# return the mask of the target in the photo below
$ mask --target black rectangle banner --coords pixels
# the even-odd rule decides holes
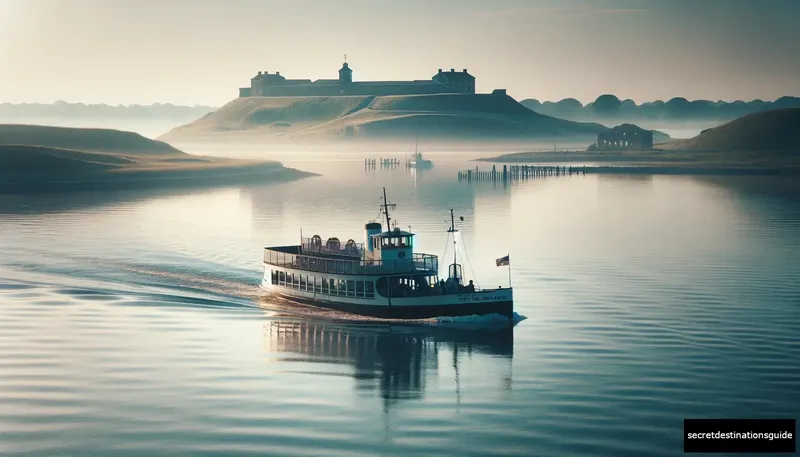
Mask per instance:
[[[796,419],[684,419],[684,452],[755,453],[796,453]]]

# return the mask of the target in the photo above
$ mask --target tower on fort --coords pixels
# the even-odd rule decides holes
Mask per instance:
[[[352,83],[352,70],[349,66],[347,62],[347,57],[345,53],[344,58],[344,62],[342,67],[339,71],[339,81],[341,85]]]

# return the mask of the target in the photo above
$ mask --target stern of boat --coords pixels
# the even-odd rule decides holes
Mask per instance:
[[[513,307],[513,288],[500,288],[502,289],[483,290],[474,292],[458,294],[457,299],[458,303],[464,305],[464,311],[467,312],[472,308],[478,311],[476,314],[499,314],[507,317],[513,319],[514,308]]]

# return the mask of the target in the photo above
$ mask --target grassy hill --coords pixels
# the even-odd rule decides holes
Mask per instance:
[[[81,177],[110,170],[129,162],[125,159],[101,154],[92,154],[62,149],[39,146],[15,145],[0,145],[0,180],[6,183],[29,180],[53,179],[66,176]]]
[[[746,115],[719,126],[705,130],[701,134],[689,139],[671,141],[657,146],[665,149],[676,150],[711,151],[796,151],[800,156],[800,108],[785,108],[755,113]]]
[[[705,131],[693,138],[655,144],[655,151],[582,151],[566,153],[542,152],[523,152],[487,158],[481,161],[519,163],[566,163],[573,162],[613,164],[628,167],[648,167],[649,172],[657,172],[669,169],[682,172],[791,173],[796,176],[800,170],[800,108],[786,108],[750,114]]]
[[[136,133],[109,129],[70,128],[34,125],[6,124],[0,124],[0,144],[30,145],[86,151],[107,152],[137,154],[145,153],[149,154],[176,153],[182,152],[166,143],[146,138]]]
[[[26,188],[41,188],[67,184],[94,187],[101,185],[108,187],[130,186],[133,182],[142,185],[174,185],[179,182],[184,184],[205,185],[224,182],[234,183],[245,179],[258,182],[267,175],[286,172],[294,177],[312,175],[285,168],[278,162],[227,159],[189,155],[163,142],[148,139],[131,132],[100,129],[80,129],[25,125],[0,125],[0,190]]]
[[[197,141],[217,139],[264,138],[301,140],[352,137],[375,138],[407,138],[418,133],[428,138],[449,139],[462,139],[466,137],[492,139],[579,137],[589,139],[606,128],[598,124],[572,122],[539,114],[526,108],[507,95],[473,94],[437,94],[435,95],[311,97],[252,97],[235,99],[217,110],[191,123],[174,129],[159,138],[168,141]]]

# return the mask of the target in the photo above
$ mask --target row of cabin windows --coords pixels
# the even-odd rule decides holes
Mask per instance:
[[[374,298],[375,294],[373,281],[367,281],[345,280],[293,273],[287,273],[283,271],[271,270],[271,280],[272,284],[291,288],[298,290],[321,294],[365,298]]]
[[[383,247],[383,248],[390,247],[412,247],[412,240],[410,236],[404,236],[400,237],[373,237],[373,248],[379,250]]]

